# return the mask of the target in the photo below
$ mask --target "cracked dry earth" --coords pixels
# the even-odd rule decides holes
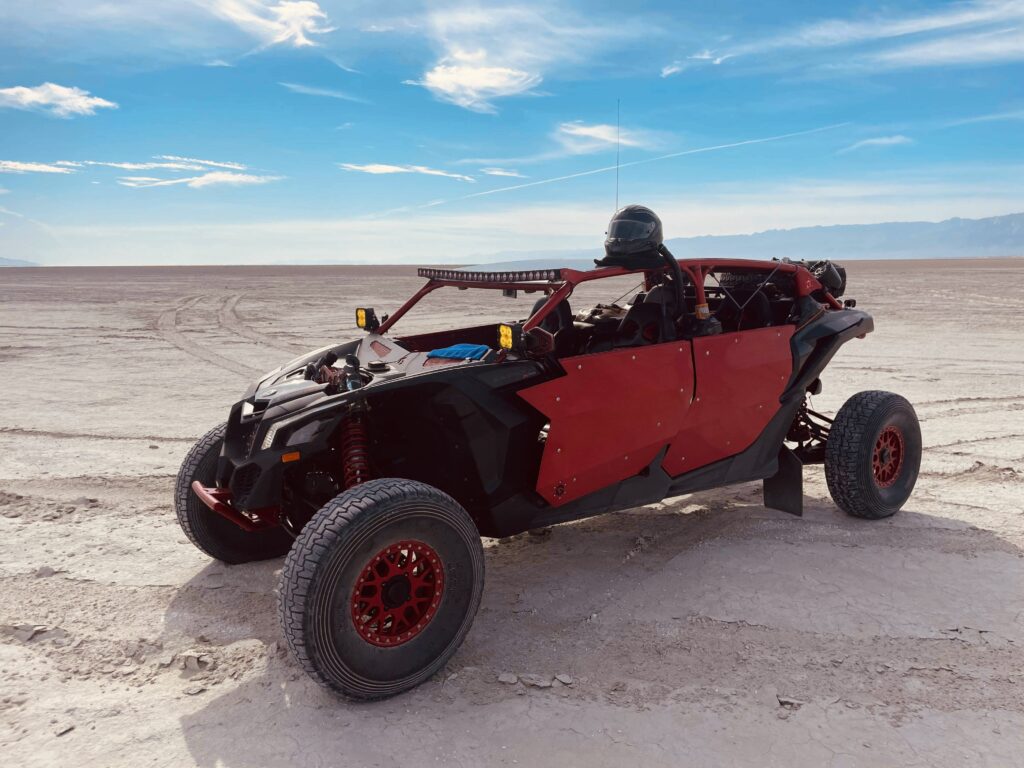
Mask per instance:
[[[8,401],[0,421],[0,753],[8,766],[203,766],[550,765],[1011,766],[1024,760],[1024,260],[852,263],[849,293],[876,316],[877,333],[846,346],[827,370],[816,408],[832,413],[851,393],[876,387],[904,393],[918,407],[926,447],[918,489],[902,513],[881,523],[847,518],[829,500],[820,468],[806,468],[806,515],[801,519],[763,508],[758,485],[749,484],[557,527],[547,536],[487,542],[487,589],[474,628],[446,670],[410,694],[369,706],[339,702],[312,684],[286,656],[279,633],[274,595],[280,562],[230,567],[211,562],[188,544],[172,517],[171,490],[177,466],[193,439],[221,420],[252,376],[307,348],[354,335],[351,319],[357,303],[391,310],[421,282],[407,268],[5,269],[0,290],[0,386]],[[452,292],[402,322],[407,330],[523,314],[506,299],[488,307],[477,292]],[[573,306],[615,296],[583,292]]]

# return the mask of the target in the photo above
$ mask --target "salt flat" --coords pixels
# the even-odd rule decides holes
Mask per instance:
[[[485,600],[468,639],[444,672],[410,694],[369,706],[344,703],[319,690],[285,655],[273,596],[281,562],[229,567],[211,562],[184,540],[170,507],[174,473],[193,439],[224,418],[251,378],[300,352],[355,335],[352,312],[358,304],[391,311],[421,283],[411,267],[16,269],[0,271],[0,388],[7,402],[0,419],[0,745],[7,764],[20,766],[547,765],[1005,766],[1020,763],[1024,742],[1024,260],[995,260],[849,263],[850,295],[875,316],[877,332],[845,346],[826,371],[815,408],[832,413],[854,391],[889,388],[911,399],[921,419],[925,450],[917,491],[901,514],[880,523],[848,518],[831,504],[820,468],[805,469],[807,502],[803,519],[761,507],[759,485],[749,484],[557,527],[550,536],[488,542]],[[520,316],[530,300],[481,302],[482,293],[446,291],[400,323],[406,332]],[[538,688],[498,683],[498,673],[572,676],[572,684]],[[573,299],[573,307],[615,298],[589,286]]]

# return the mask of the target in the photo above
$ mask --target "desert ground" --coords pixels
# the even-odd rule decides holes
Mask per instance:
[[[194,439],[221,420],[252,378],[300,352],[355,335],[352,319],[357,304],[391,311],[421,283],[411,267],[10,269],[0,272],[0,691],[0,753],[8,766],[480,766],[1011,766],[1024,757],[1024,259],[851,263],[849,295],[876,317],[876,332],[843,348],[826,372],[814,407],[830,414],[857,390],[888,388],[916,404],[926,448],[917,491],[900,514],[879,523],[849,518],[832,505],[820,466],[805,469],[807,502],[803,519],[763,508],[758,484],[748,484],[556,527],[550,534],[486,542],[487,587],[474,628],[445,671],[411,693],[372,705],[341,702],[312,683],[288,657],[279,631],[275,598],[280,561],[231,567],[212,562],[188,543],[174,519],[171,496],[178,465]],[[519,307],[492,294],[450,292],[399,324],[406,331],[518,316]],[[615,296],[589,289],[573,299],[574,308]],[[528,681],[499,683],[502,672]]]

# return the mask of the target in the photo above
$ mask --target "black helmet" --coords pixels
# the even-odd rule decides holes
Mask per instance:
[[[616,211],[609,223],[606,234],[605,247],[607,257],[646,256],[656,254],[663,241],[663,232],[661,220],[651,209],[640,205],[628,205]]]

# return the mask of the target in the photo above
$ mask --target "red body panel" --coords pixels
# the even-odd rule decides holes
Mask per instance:
[[[779,399],[792,373],[790,341],[795,328],[788,325],[697,338],[693,339],[697,377],[696,395],[681,431],[673,440],[662,466],[669,475],[674,477],[736,454],[748,448],[760,434],[780,407]]]
[[[682,429],[693,392],[693,361],[690,342],[678,341],[658,345],[623,349],[562,359],[566,376],[521,391],[518,395],[550,419],[550,429],[539,472],[537,492],[554,507],[633,476],[650,464],[670,439]]]
[[[786,325],[566,358],[560,361],[567,374],[561,378],[522,390],[519,395],[549,419],[550,427],[535,490],[555,508],[640,473],[668,445],[662,468],[673,478],[740,453],[751,446],[779,410],[779,399],[793,372],[790,341],[795,329]],[[382,335],[425,294],[442,286],[519,289],[546,292],[548,299],[523,325],[524,332],[533,329],[582,282],[642,272],[646,281],[666,267],[645,271],[614,267],[583,271],[568,269],[486,275],[449,270],[424,270],[429,282],[378,329]],[[703,283],[710,272],[744,270],[795,275],[797,296],[810,296],[823,289],[819,281],[802,265],[780,262],[693,259],[677,262],[693,283],[697,307],[708,307]],[[833,310],[843,306],[825,291],[823,296]],[[468,329],[460,330],[461,342]]]

